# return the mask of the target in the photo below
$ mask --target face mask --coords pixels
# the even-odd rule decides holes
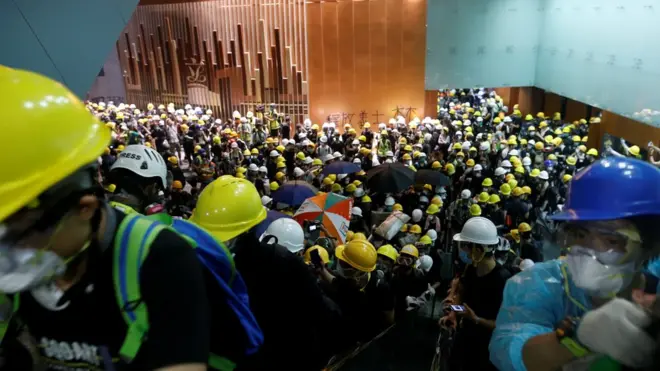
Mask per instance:
[[[627,287],[632,282],[635,271],[635,263],[633,262],[617,265],[606,265],[602,263],[593,256],[588,254],[576,253],[570,253],[566,259],[568,270],[575,285],[584,290],[591,296],[605,298],[612,297]],[[585,250],[590,249],[581,248]]]
[[[52,311],[56,311],[61,310],[65,308],[69,305],[68,301],[58,306],[58,304],[64,293],[61,289],[58,288],[55,284],[51,282],[37,287],[33,288],[30,292],[34,299],[38,302],[44,307]]]
[[[466,264],[472,264],[472,260],[467,252],[462,249],[459,249],[459,257],[462,262]]]
[[[56,277],[64,273],[66,269],[66,264],[58,255],[51,251],[40,250],[29,248],[16,248],[2,247],[0,250],[0,291],[7,293],[13,293],[23,291],[50,281]]]

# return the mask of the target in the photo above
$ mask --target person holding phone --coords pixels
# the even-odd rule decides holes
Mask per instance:
[[[456,318],[460,320],[453,352],[450,362],[456,367],[461,367],[466,370],[497,370],[490,361],[488,347],[495,324],[495,320],[501,303],[505,284],[511,274],[495,260],[494,251],[499,242],[496,226],[490,220],[482,217],[472,217],[466,222],[460,233],[454,235],[453,240],[459,242],[459,257],[466,265],[466,269],[458,284],[460,301],[447,303]]]

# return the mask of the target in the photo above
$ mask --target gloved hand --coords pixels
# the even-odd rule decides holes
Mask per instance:
[[[577,337],[579,341],[593,352],[604,354],[629,367],[638,368],[646,366],[651,362],[655,344],[654,340],[646,333],[645,329],[651,322],[651,317],[641,308],[637,305],[624,299],[616,298],[601,307],[588,312],[583,318],[577,330]]]
[[[410,311],[418,309],[426,304],[426,300],[423,296],[419,297],[406,296],[406,300],[407,306],[406,311]]]
[[[431,285],[432,284],[428,284],[428,286],[427,293],[428,291],[431,295],[435,295],[436,291],[435,290]]]

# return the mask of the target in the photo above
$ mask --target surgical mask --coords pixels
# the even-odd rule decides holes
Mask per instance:
[[[575,285],[584,290],[589,295],[594,297],[607,298],[612,297],[630,285],[634,277],[635,271],[635,261],[622,264],[607,264],[602,261],[619,261],[625,257],[623,253],[612,252],[598,253],[590,249],[579,246],[572,246],[566,260],[568,270]],[[607,256],[599,256],[607,253]]]
[[[459,257],[462,262],[466,264],[472,264],[472,260],[468,253],[462,249],[459,249]]]
[[[0,248],[0,292],[13,293],[24,291],[52,281],[66,271],[66,264],[58,255],[51,251],[31,248],[17,248],[2,246]]]

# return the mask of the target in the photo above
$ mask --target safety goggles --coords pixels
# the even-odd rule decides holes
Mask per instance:
[[[398,256],[397,260],[397,264],[407,266],[411,266],[414,262],[415,261],[414,257],[403,254],[402,254]]]
[[[641,243],[640,237],[631,231],[623,230],[619,230],[597,226],[590,226],[574,223],[567,223],[561,227],[558,233],[558,241],[569,249],[569,254],[589,255],[606,265],[619,264],[624,260],[629,251],[629,245],[632,243]]]

